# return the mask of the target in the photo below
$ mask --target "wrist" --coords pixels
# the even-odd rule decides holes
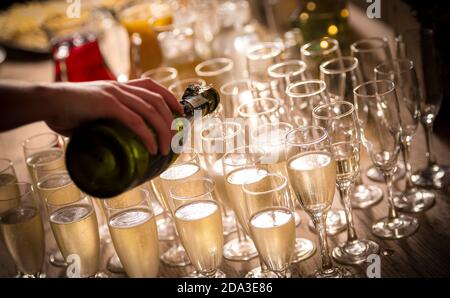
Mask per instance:
[[[58,101],[53,99],[58,96],[58,89],[53,87],[52,84],[38,83],[30,86],[28,91],[29,97],[30,110],[34,111],[37,118],[36,121],[48,121],[54,119],[57,115],[53,114],[57,111],[54,106]]]

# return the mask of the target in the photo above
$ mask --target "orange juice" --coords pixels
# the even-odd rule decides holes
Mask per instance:
[[[157,4],[143,3],[144,4],[135,5],[124,10],[121,14],[121,23],[126,29],[130,37],[135,33],[139,34],[141,40],[140,51],[140,65],[134,65],[133,61],[131,61],[130,73],[129,75],[130,79],[139,77],[141,72],[160,66],[163,58],[161,50],[157,39],[157,35],[153,27],[158,26],[170,25],[172,22],[172,17],[167,6],[165,10],[161,8],[161,4]]]

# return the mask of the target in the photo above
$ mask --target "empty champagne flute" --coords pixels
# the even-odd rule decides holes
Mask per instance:
[[[173,206],[175,222],[182,242],[191,261],[197,273],[193,276],[213,278],[227,277],[219,268],[221,262],[224,243],[222,221],[220,207],[214,197],[214,181],[208,178],[190,178],[170,188],[170,196]]]
[[[153,80],[167,88],[176,82],[178,78],[178,72],[175,68],[171,67],[159,67],[157,68],[151,69],[145,72],[141,75],[141,78],[149,78]]]
[[[156,277],[159,269],[159,246],[157,228],[148,190],[141,188],[136,188],[127,193],[127,199],[121,198],[116,198],[108,200],[103,200],[102,204],[106,215],[114,247],[126,273],[130,277],[136,278],[149,277]]]
[[[307,77],[310,79],[319,79],[320,75],[319,68],[320,64],[325,61],[341,57],[341,51],[339,46],[339,42],[335,39],[324,37],[319,39],[314,40],[306,44],[301,47],[301,54],[302,60],[306,63],[307,67]]]
[[[33,189],[31,183],[15,182],[9,184],[0,186],[0,229],[5,245],[15,264],[18,272],[17,277],[46,277],[41,273],[45,254],[45,234],[41,217]]]
[[[392,239],[397,239],[410,236],[418,230],[419,224],[416,218],[401,214],[399,214],[395,208],[393,200],[393,174],[396,167],[401,145],[401,120],[399,116],[398,103],[395,90],[394,83],[388,80],[379,80],[377,81],[370,81],[356,87],[354,91],[356,108],[367,107],[368,112],[366,119],[359,119],[361,132],[361,139],[363,144],[367,150],[372,161],[384,175],[387,187],[389,204],[388,216],[375,223],[372,227],[372,231],[377,237]]]
[[[392,60],[392,55],[388,39],[386,38],[372,37],[374,38],[366,38],[357,41],[351,45],[351,55],[358,59],[363,78],[363,82],[371,81],[375,79],[374,71],[375,67],[381,64]],[[366,170],[366,176],[370,179],[379,182],[384,182],[384,177],[383,175],[374,164]],[[401,178],[405,175],[405,171],[403,163],[398,163],[394,175],[394,180],[397,180]]]
[[[238,115],[237,109],[241,104],[250,103],[253,99],[255,94],[252,87],[250,80],[246,79],[239,80],[233,80],[226,83],[220,88],[221,103],[224,107],[225,113],[225,118],[236,118]]]
[[[266,171],[260,171],[261,175],[258,179],[251,179],[242,185],[249,221],[249,225],[251,234],[259,253],[260,257],[268,268],[278,276],[283,278],[292,276],[289,267],[294,257],[295,237],[296,238],[294,213],[287,178],[281,174],[269,173]]]
[[[342,56],[344,57],[337,58],[323,62],[320,66],[320,78],[326,83],[328,95],[331,102],[340,101],[347,101],[354,104],[353,90],[360,84],[363,83],[362,75],[358,59],[354,57]],[[365,185],[362,180],[360,168],[351,195],[351,203],[353,208],[366,208],[379,202],[383,196],[383,192],[381,188],[373,184],[369,184]],[[361,109],[362,114],[367,112],[363,109]],[[364,118],[364,115],[359,115],[360,118]]]
[[[223,204],[224,212],[229,213],[229,210],[234,210],[233,199],[229,198],[225,186],[225,180],[223,168],[223,163],[222,159],[225,153],[243,145],[238,143],[242,141],[243,134],[241,125],[236,122],[225,122],[221,123],[216,123],[206,126],[201,133],[204,156],[207,170],[209,175],[215,183],[215,197]],[[223,255],[226,259],[244,261],[248,260],[256,256],[257,252],[253,243],[243,232],[236,217],[234,218],[237,231],[237,238],[231,240],[225,243]]]
[[[331,144],[331,148],[336,165],[336,183],[346,215],[347,227],[347,240],[339,245],[333,250],[332,255],[335,260],[344,264],[358,264],[366,262],[368,255],[377,254],[379,250],[379,245],[372,241],[358,238],[354,225],[350,195],[352,191],[356,178],[359,173],[360,151],[360,143],[357,125],[355,109],[352,103],[344,101],[336,101],[333,103],[327,104],[316,107],[313,112],[314,124],[326,129]]]
[[[221,86],[228,82],[232,79],[232,72],[234,64],[232,60],[228,58],[220,57],[219,58],[215,58],[199,63],[195,68],[196,75],[206,81],[208,85],[212,85],[215,89],[220,90]]]
[[[432,146],[433,138],[433,127],[434,121],[440,109],[444,94],[444,87],[441,58],[436,46],[435,33],[434,29],[424,28],[408,30],[400,34],[397,40],[398,54],[399,58],[407,58],[414,61],[419,80],[419,84],[421,91],[421,98],[420,109],[421,115],[420,120],[425,131],[427,150],[426,154],[427,160],[427,164],[426,168],[419,170],[411,176],[413,183],[422,187],[434,187],[439,189],[443,187],[443,183],[444,177],[450,175],[450,170],[448,166],[438,164],[434,155]]]
[[[287,133],[294,128],[291,124],[283,122],[274,123],[264,124],[260,126],[252,133],[251,144],[256,147],[260,148],[266,153],[261,163],[272,173],[276,173],[287,177],[286,157],[284,152]],[[294,263],[299,262],[308,258],[314,254],[316,248],[313,242],[305,238],[299,237],[295,239],[294,255],[292,261]],[[291,205],[295,221],[295,226],[299,225],[301,220],[300,216],[295,209],[297,202],[295,198],[295,194],[289,181],[287,181],[287,185],[289,192],[288,194],[292,201]]]
[[[325,129],[319,127],[307,126],[292,130],[286,137],[286,154],[288,174],[297,199],[307,214],[314,220],[315,226],[319,235],[322,264],[320,269],[313,273],[313,277],[343,277],[349,274],[345,269],[333,265],[332,260],[329,254],[325,221],[327,214],[331,207],[336,186],[336,164],[334,159],[330,141]]]
[[[397,209],[404,212],[420,212],[430,208],[434,204],[435,198],[434,192],[416,187],[411,179],[410,149],[413,138],[419,123],[420,114],[419,110],[420,100],[420,93],[419,86],[413,62],[407,59],[398,59],[377,66],[374,71],[377,80],[381,80],[386,79],[394,82],[397,95],[398,104],[401,123],[401,148],[406,171],[406,187],[403,193],[394,193],[394,204]]]

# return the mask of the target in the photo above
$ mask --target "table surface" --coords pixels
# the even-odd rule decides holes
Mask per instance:
[[[371,234],[370,228],[373,223],[387,215],[387,200],[383,199],[379,204],[363,210],[354,210],[355,225],[359,237],[373,240],[380,244],[381,250],[381,277],[450,277],[450,191],[448,187],[442,190],[434,190],[437,196],[435,205],[428,211],[418,214],[411,214],[420,221],[420,227],[417,233],[410,237],[399,240],[386,240],[380,239]],[[0,134],[0,157],[12,159],[19,181],[30,181],[24,160],[21,145],[24,139],[30,136],[50,130],[44,123],[36,123]],[[48,82],[52,81],[52,62],[47,60],[29,61],[16,61],[10,60],[0,66],[0,78],[16,79]],[[229,277],[243,277],[247,271],[259,265],[256,257],[248,262],[239,262],[223,260],[221,268]],[[420,127],[414,139],[412,147],[412,164],[414,170],[425,166],[425,139],[422,127]],[[293,276],[307,276],[320,266],[320,255],[317,251],[312,257],[305,261],[292,265]],[[442,136],[434,139],[434,149],[440,163],[445,164],[450,164],[450,146],[448,137]],[[14,276],[15,272],[14,265],[2,241],[0,239],[0,277]],[[160,263],[160,276],[167,277],[184,276],[194,270],[192,266],[182,267],[170,267]],[[297,235],[311,240],[318,246],[318,236],[307,228],[308,217],[303,211],[299,211],[302,221],[297,230]],[[103,243],[101,247],[101,270],[105,270],[107,260],[113,253],[112,243]],[[47,257],[43,271],[50,277],[64,276],[65,268],[58,268],[49,264]],[[346,239],[346,232],[342,232],[337,235],[329,238],[329,247],[332,248]],[[365,277],[368,263],[364,263],[360,265],[348,267],[358,276]],[[48,254],[56,245],[51,233],[47,233],[46,245]],[[364,152],[360,163],[363,170],[369,166],[369,159]],[[171,244],[167,242],[160,242],[160,252],[164,252]],[[395,184],[396,189],[404,189],[404,180]],[[334,207],[341,207],[338,197],[334,201]],[[233,234],[226,237],[225,241],[237,236]],[[363,177],[365,183],[374,183]],[[124,276],[120,274],[111,274],[111,276]],[[437,128],[438,131],[446,131],[442,128]],[[377,184],[385,189],[384,184]],[[45,222],[48,230],[48,221]]]

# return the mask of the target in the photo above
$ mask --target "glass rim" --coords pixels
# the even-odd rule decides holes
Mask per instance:
[[[86,199],[91,200],[91,197],[81,191],[80,190],[80,195],[78,200],[74,201],[69,201],[71,202],[61,204],[49,203],[49,198],[53,196],[60,191],[64,190],[60,188],[53,191],[44,198],[45,202],[45,204],[47,207],[56,208],[60,209],[61,207],[73,205],[81,201]]]
[[[260,175],[264,177],[276,177],[281,178],[281,183],[269,190],[263,191],[253,191],[248,189],[248,185],[258,182],[250,182],[254,180],[248,180],[241,185],[242,191],[243,189],[244,194],[247,194],[255,196],[264,195],[282,190],[282,189],[287,188],[288,183],[286,182],[288,181],[287,177],[281,174],[277,173],[273,173],[269,172],[265,169],[256,167],[256,169],[259,169],[264,170],[265,174]]]
[[[219,124],[216,123],[212,126],[219,126],[223,127],[227,125],[230,125],[238,128],[229,136],[217,137],[211,137],[203,136],[203,131],[207,130],[209,128],[207,127],[203,127],[200,133],[201,135],[201,139],[206,141],[221,140],[225,140],[233,138],[239,134],[242,130],[242,127],[238,122],[234,121],[224,121]]]
[[[232,70],[234,66],[234,62],[231,59],[223,57],[218,57],[220,58],[213,58],[202,62],[196,65],[194,70],[198,76],[205,77],[210,77],[219,75],[223,73],[228,72]],[[220,63],[224,65],[218,69],[209,71],[202,70],[204,67],[215,63]]]
[[[5,184],[7,185],[0,186],[0,189],[4,187],[11,187],[11,185],[16,185],[18,186],[23,185],[27,186],[27,188],[25,192],[21,192],[21,191],[20,187],[19,190],[18,195],[10,196],[4,199],[0,199],[0,202],[3,202],[15,200],[26,196],[30,194],[30,193],[34,193],[33,189],[33,185],[31,183],[27,182],[17,181],[19,182],[14,182],[10,184]]]
[[[287,122],[277,122],[275,123],[266,123],[259,126],[258,126],[255,131],[254,129],[251,133],[252,138],[257,139],[258,139],[257,135],[262,128],[267,127],[278,126],[276,127],[285,126],[290,129],[288,129],[285,136],[284,135],[283,140],[281,144],[275,144],[278,145],[284,144],[286,135],[292,130],[294,129],[294,126],[291,124]],[[268,142],[261,142],[264,144],[270,143]],[[259,144],[259,142],[256,143]],[[270,142],[271,144],[273,143],[271,142]]]
[[[252,165],[243,164],[245,165],[239,165],[231,164],[226,162],[227,158],[225,158],[233,154],[246,154],[245,149],[250,149],[250,154],[261,154],[261,157],[259,161],[263,159],[266,153],[263,149],[253,145],[243,145],[245,146],[240,146],[232,149],[224,154],[222,158],[222,161],[224,165],[231,166],[240,166],[244,167],[249,166],[254,166]]]
[[[330,53],[339,49],[339,43],[336,39],[328,37],[323,37],[311,41],[305,44],[301,47],[301,53],[309,57],[313,56],[326,55],[330,54]],[[317,43],[319,44],[319,46],[322,41],[326,41],[332,44],[332,47],[326,49],[322,49],[322,51],[317,52],[308,50],[310,49],[307,49]]]
[[[40,187],[41,184],[48,179],[53,177],[58,176],[62,174],[67,174],[67,177],[69,177],[68,183],[66,184],[50,188],[53,189],[55,191],[68,186],[72,184],[75,185],[68,172],[69,171],[64,170],[58,171],[52,172],[47,175],[46,175],[40,179],[36,182],[36,187],[39,189],[49,189]]]
[[[395,85],[393,81],[389,80],[372,80],[361,84],[354,88],[353,92],[355,96],[363,97],[376,98],[380,96],[384,96],[394,91],[395,91]],[[390,89],[381,93],[369,94],[362,94],[358,92],[364,87],[371,85],[377,85],[380,83],[386,83],[390,85]]]
[[[245,83],[245,87],[247,87],[251,92],[251,81],[248,79],[240,79],[236,80],[232,80],[222,85],[220,89],[220,92],[228,96],[235,95],[236,93],[231,91],[233,91],[234,90],[226,91],[226,89],[230,88],[230,86],[235,87],[237,87],[242,84],[243,86]]]
[[[294,76],[302,74],[307,68],[306,64],[304,61],[297,59],[293,59],[289,60],[286,60],[282,62],[277,63],[270,66],[269,66],[268,70],[267,70],[270,77],[275,78],[283,78],[287,76]],[[299,66],[299,70],[294,71],[288,74],[284,74],[279,72],[276,72],[276,69],[286,66],[292,66]]]
[[[326,74],[337,74],[349,72],[354,70],[358,67],[359,63],[358,59],[356,57],[348,56],[344,56],[342,57],[336,58],[329,60],[326,61],[320,64],[319,69],[320,67],[320,72]],[[328,69],[327,66],[334,63],[340,61],[350,61],[354,62],[349,66],[347,67],[343,67],[340,69],[336,70]]]
[[[296,128],[295,128],[289,132],[286,136],[286,144],[288,144],[297,147],[304,147],[309,146],[320,143],[328,138],[328,134],[325,128],[324,128],[320,126],[308,125],[310,126],[303,126]],[[311,130],[313,129],[322,132],[322,136],[319,137],[309,142],[302,142],[304,143],[294,142],[289,140],[289,136],[298,132]]]
[[[59,135],[57,133],[53,132],[43,132],[45,133],[40,133],[27,138],[23,141],[22,146],[23,148],[28,150],[30,149],[32,149],[30,150],[43,148],[57,144],[58,142]],[[53,136],[54,138],[54,140],[48,144],[44,145],[36,146],[30,146],[29,144],[33,139],[44,136],[45,135]]]
[[[0,174],[6,172],[9,168],[13,168],[13,163],[10,159],[6,158],[0,158],[0,165],[3,163],[1,162],[5,162],[5,167],[3,168],[0,167]]]
[[[301,81],[289,84],[286,88],[286,93],[289,97],[296,98],[310,97],[311,96],[317,95],[325,91],[326,91],[326,83],[322,80],[304,80],[306,81]],[[317,84],[320,86],[318,90],[307,93],[292,92],[291,89],[302,85],[306,85],[309,84]]]
[[[157,81],[160,83],[165,83],[171,80],[173,80],[177,78],[178,72],[176,68],[170,67],[156,67],[158,68],[151,69],[144,72],[141,76],[141,78],[149,78],[154,79],[150,76],[157,73],[166,73],[168,74],[161,79]]]
[[[364,38],[352,43],[350,47],[352,52],[359,52],[361,53],[374,51],[386,47],[389,49],[389,40],[385,37],[371,37],[367,38]],[[374,46],[375,47],[365,48],[360,48],[361,45],[365,43],[373,43],[379,43]]]
[[[244,103],[239,106],[237,110],[239,115],[245,118],[253,118],[257,117],[261,115],[265,115],[276,112],[279,108],[280,106],[280,102],[278,99],[267,97],[258,97],[260,98],[255,98],[250,102]],[[242,108],[246,106],[250,106],[264,101],[269,102],[273,102],[274,106],[261,112],[255,113],[254,114],[254,115],[242,111]]]
[[[106,209],[112,211],[117,211],[130,209],[141,205],[146,201],[148,204],[148,209],[152,210],[153,217],[154,215],[155,217],[154,212],[151,208],[150,196],[150,192],[146,189],[144,187],[140,187],[139,190],[140,193],[144,193],[144,196],[137,202],[131,205],[128,205],[122,208],[112,207],[107,206],[109,200],[107,199],[96,199],[104,202],[101,202]],[[113,200],[114,200],[114,196],[113,198],[109,198]],[[133,191],[133,189],[132,189],[128,191]]]
[[[412,60],[405,58],[401,58],[399,59],[395,59],[382,63],[378,65],[374,68],[374,72],[377,74],[387,75],[395,73],[404,73],[414,69],[414,63]],[[387,71],[383,71],[382,68],[385,67],[390,67],[388,66],[392,66],[392,68]],[[394,71],[393,66],[398,66],[398,68],[396,67]],[[401,65],[406,66],[406,68],[402,68]]]
[[[214,191],[215,185],[215,181],[208,177],[202,177],[200,178],[189,178],[181,182],[176,185],[172,185],[169,189],[169,194],[170,198],[174,200],[185,201],[189,201],[199,197],[202,197],[206,195],[212,194]],[[174,194],[174,190],[179,189],[177,188],[182,188],[181,185],[186,183],[187,184],[193,183],[193,181],[200,181],[207,182],[209,186],[209,187],[200,194],[197,194],[193,196],[183,196]],[[179,206],[177,209],[182,206]]]
[[[246,57],[249,60],[265,60],[270,59],[276,57],[282,53],[282,47],[278,44],[274,42],[260,42],[250,47],[247,52]],[[254,54],[256,53],[253,53],[265,48],[269,48],[271,49],[270,53],[262,54]]]
[[[219,209],[216,209],[220,211],[221,206],[220,205],[218,202],[212,199],[202,199],[198,200],[194,200],[185,204],[183,204],[177,207],[173,212],[174,216],[178,216],[176,215],[178,211],[179,210],[187,206],[200,203],[213,203]],[[214,213],[210,213],[212,214],[206,215],[209,216]],[[187,198],[186,200],[188,200]]]
[[[348,116],[354,113],[355,109],[354,105],[351,103],[347,101],[335,101],[335,102],[323,104],[318,106],[313,109],[313,118],[320,119],[318,120],[323,120],[340,119]],[[323,116],[316,114],[319,109],[325,109],[338,105],[342,105],[350,107],[350,109],[344,113],[339,115],[331,116]]]
[[[184,154],[185,155],[187,154],[192,155],[192,158],[188,159],[190,160],[185,160],[181,161],[181,160],[177,158],[178,159],[174,161],[171,166],[179,166],[190,162],[199,160],[199,155],[198,151],[194,148],[185,146],[179,155],[179,157]],[[159,177],[163,172],[158,176]]]

